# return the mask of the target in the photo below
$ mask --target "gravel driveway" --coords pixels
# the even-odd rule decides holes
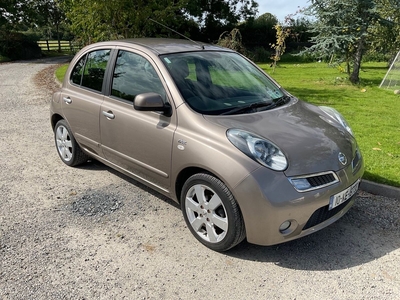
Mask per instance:
[[[57,156],[50,126],[48,106],[54,86],[52,74],[59,60],[50,59],[37,61],[0,64],[0,99],[2,115],[0,121],[0,299],[308,299],[400,299],[400,200],[385,198],[359,192],[355,206],[339,222],[313,235],[281,245],[269,247],[254,246],[245,242],[225,254],[213,252],[198,243],[186,227],[178,206],[162,196],[97,162],[92,162],[78,168],[70,168],[64,165]]]

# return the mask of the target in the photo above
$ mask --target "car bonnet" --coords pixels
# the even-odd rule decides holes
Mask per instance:
[[[224,116],[204,116],[208,121],[228,129],[233,128],[244,130],[258,135],[272,142],[281,149],[288,159],[288,167],[284,173],[288,176],[295,176],[330,171],[337,171],[345,167],[339,160],[339,154],[344,154],[347,158],[347,164],[351,163],[351,160],[357,147],[355,139],[336,121],[332,119],[317,107],[301,101],[292,100],[289,104],[270,110],[247,114]]]

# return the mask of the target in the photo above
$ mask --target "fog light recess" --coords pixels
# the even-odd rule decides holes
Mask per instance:
[[[298,226],[297,222],[294,220],[287,220],[281,224],[279,228],[280,233],[283,235],[288,235],[294,232],[295,230]]]
[[[289,221],[286,221],[281,224],[279,229],[281,233],[287,230],[291,225],[291,221],[287,220]]]

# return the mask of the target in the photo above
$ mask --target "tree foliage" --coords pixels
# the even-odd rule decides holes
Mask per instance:
[[[274,72],[277,65],[277,62],[280,60],[286,49],[286,39],[290,36],[291,32],[290,28],[288,27],[283,26],[283,25],[279,23],[274,26],[274,28],[276,31],[276,42],[270,46],[275,50],[275,52],[272,56],[273,64],[272,62],[273,72]]]
[[[175,36],[172,32],[150,21],[151,18],[189,36],[198,35],[200,31],[213,33],[209,35],[217,39],[224,26],[235,24],[243,18],[255,15],[257,4],[252,0],[217,0],[213,1],[197,0],[85,0],[62,0],[64,9],[71,24],[71,28],[75,34],[81,38],[84,43],[89,43],[102,40],[149,36]]]
[[[239,30],[240,29],[235,28],[230,32],[226,31],[221,34],[220,36],[217,44],[223,47],[225,47],[231,49],[240,53],[244,55],[248,55],[245,47],[243,46],[242,41],[242,36]]]
[[[19,31],[24,31],[30,28],[37,28],[49,25],[57,27],[63,22],[63,15],[55,0],[8,0],[0,2],[0,54],[13,59],[26,59],[41,56],[41,51],[36,42],[33,41],[31,36],[29,37]]]
[[[316,35],[311,40],[315,44],[307,50],[322,56],[330,56],[335,55],[347,63],[347,70],[349,74],[349,78],[352,83],[359,83],[359,74],[362,58],[367,49],[367,44],[371,29],[381,18],[378,12],[375,0],[311,0],[311,11],[317,18],[312,31]]]
[[[3,29],[12,30],[12,29],[17,30],[25,27],[36,26],[42,26],[48,24],[49,19],[63,19],[58,8],[58,4],[56,0],[8,0],[0,2],[0,25]],[[57,15],[55,15],[55,11],[57,11]]]
[[[14,0],[9,0],[5,1],[0,1],[0,27],[4,29],[10,30],[17,27],[30,21],[30,18],[34,15],[32,12],[32,1]]]
[[[380,15],[382,19],[377,23],[375,27],[371,29],[371,34],[369,38],[371,45],[370,52],[377,54],[386,54],[393,58],[400,49],[400,1],[396,0],[376,0],[376,5]]]
[[[159,21],[164,22],[172,26],[182,21],[183,16],[178,14],[181,4],[183,0],[174,1],[162,0],[138,0],[134,1],[130,0],[63,0],[63,7],[71,24],[71,29],[85,44],[97,41],[112,39],[151,36],[157,31],[156,25],[149,20],[150,17]]]
[[[196,19],[199,25],[203,36],[208,36],[209,40],[213,41],[217,39],[222,31],[233,29],[239,22],[254,19],[258,11],[258,3],[254,0],[215,0],[211,1],[207,0],[187,0],[187,4],[183,7],[183,11],[188,15]]]
[[[278,20],[275,16],[270,13],[265,13],[254,19],[250,18],[245,22],[241,23],[238,27],[239,28],[243,38],[243,44],[250,48],[260,47],[269,48],[269,44],[273,42],[276,34],[274,27],[278,22]]]

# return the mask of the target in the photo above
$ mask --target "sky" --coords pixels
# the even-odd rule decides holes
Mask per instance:
[[[298,9],[298,7],[302,8],[310,5],[309,0],[258,0],[257,2],[259,5],[258,10],[260,16],[264,13],[268,12],[276,16],[279,21],[284,21],[285,17],[289,14],[295,13]]]

